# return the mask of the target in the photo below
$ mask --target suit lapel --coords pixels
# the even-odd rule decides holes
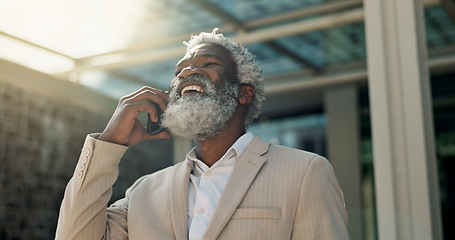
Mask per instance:
[[[218,203],[207,230],[203,238],[207,240],[212,239],[216,239],[226,225],[245,195],[260,169],[261,169],[267,158],[261,156],[267,151],[269,144],[265,142],[258,137],[255,137],[243,152],[234,169]]]
[[[187,213],[188,205],[188,194],[189,176],[192,169],[189,163],[184,162],[175,166],[177,168],[172,177],[171,183],[170,196],[170,203],[171,217],[175,233],[176,239],[188,239],[188,217]]]

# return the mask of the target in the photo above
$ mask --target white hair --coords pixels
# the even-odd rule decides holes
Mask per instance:
[[[241,45],[233,42],[222,34],[217,34],[216,32],[219,28],[215,28],[211,33],[203,32],[195,36],[191,36],[191,40],[183,42],[187,47],[187,53],[195,46],[205,43],[213,43],[221,46],[230,52],[233,59],[237,66],[237,77],[240,84],[249,84],[253,86],[255,90],[255,98],[249,107],[245,117],[245,127],[247,127],[254,119],[258,117],[264,96],[264,85],[262,75],[262,71],[257,64],[254,55]]]

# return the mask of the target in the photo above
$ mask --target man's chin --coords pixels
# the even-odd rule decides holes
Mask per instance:
[[[226,121],[219,117],[220,112],[210,107],[195,106],[195,104],[184,104],[186,99],[180,99],[184,102],[179,103],[174,106],[168,106],[168,108],[163,115],[162,125],[169,130],[171,134],[185,138],[200,140],[204,140],[213,137],[223,129],[227,121]]]
[[[183,94],[180,98],[182,99],[191,98],[197,97],[201,97],[205,95],[203,92],[189,92],[191,93],[187,93]]]
[[[204,100],[205,95],[201,93],[188,93],[178,97],[175,101],[176,102],[170,103],[176,107],[185,107],[185,105],[192,105],[197,104],[197,102]]]

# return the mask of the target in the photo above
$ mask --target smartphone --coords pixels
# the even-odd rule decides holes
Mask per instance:
[[[158,120],[157,122],[153,122],[150,117],[150,114],[148,114],[147,123],[147,133],[151,135],[154,135],[166,129],[162,127],[161,126],[161,116],[163,112],[159,106],[160,105],[154,104],[157,110],[157,114]]]

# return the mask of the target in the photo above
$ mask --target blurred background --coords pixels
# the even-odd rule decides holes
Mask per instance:
[[[266,99],[259,119],[248,130],[270,142],[319,153],[331,161],[345,195],[351,239],[454,239],[455,197],[454,181],[455,171],[455,3],[451,0],[233,0],[0,0],[0,239],[53,239],[60,205],[66,184],[73,174],[86,134],[103,131],[121,96],[128,94],[145,85],[167,90],[177,61],[183,56],[185,49],[182,43],[194,34],[219,28],[219,32],[246,46],[256,57],[263,70],[266,86]],[[174,137],[170,140],[147,141],[129,149],[121,163],[119,179],[114,186],[112,201],[122,197],[125,191],[138,177],[183,160],[193,142]]]

